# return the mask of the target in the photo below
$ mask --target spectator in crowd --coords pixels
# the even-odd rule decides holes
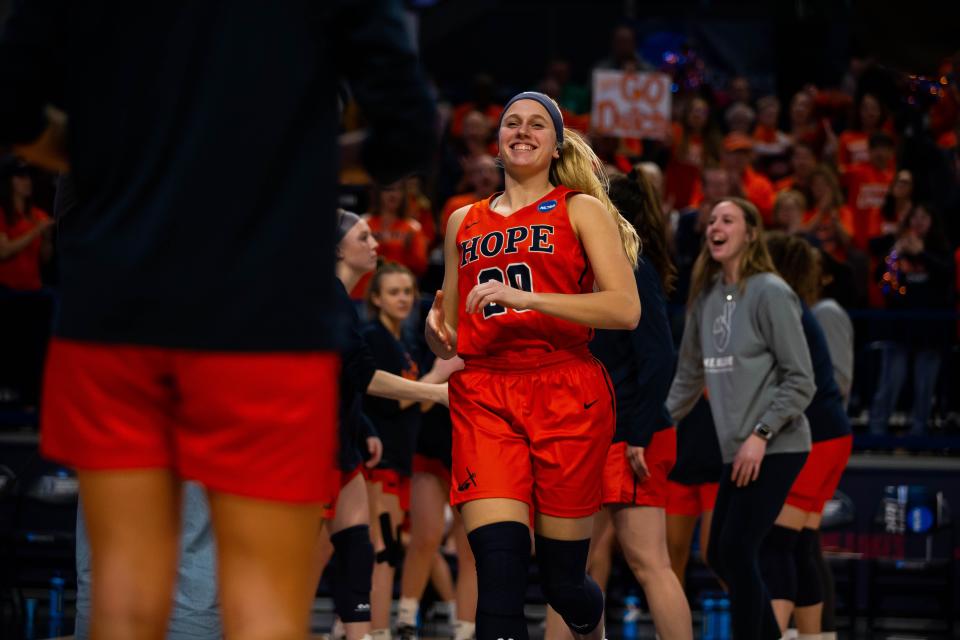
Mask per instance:
[[[709,215],[715,205],[733,193],[733,181],[728,171],[717,164],[708,164],[703,173],[703,197],[698,206],[686,209],[679,216],[673,244],[673,261],[678,271],[677,285],[671,297],[671,303],[682,305],[686,303],[693,267],[700,252]]]
[[[407,195],[407,210],[409,219],[419,222],[425,242],[429,248],[433,246],[437,240],[437,230],[431,201],[425,194],[423,190],[423,178],[419,175],[411,175],[404,180],[404,185]]]
[[[496,157],[499,152],[493,134],[494,121],[479,111],[471,111],[464,116],[461,136],[448,138],[438,169],[436,192],[437,202],[445,202],[449,197],[467,191],[469,187],[465,173],[468,159],[487,155]]]
[[[894,171],[891,166],[895,156],[894,140],[887,133],[877,132],[869,137],[869,161],[853,164],[843,176],[848,195],[848,203],[854,215],[854,242],[860,249],[865,249],[869,239],[881,235],[881,209],[888,190],[894,178]]]
[[[719,133],[710,121],[710,107],[704,98],[693,97],[680,108],[680,121],[672,124],[671,155],[666,167],[666,194],[680,210],[691,204],[695,194],[701,188],[699,182],[700,172],[707,160],[719,160],[722,143]]]
[[[740,133],[730,133],[724,139],[723,146],[724,150],[723,157],[724,166],[734,179],[734,191],[754,204],[760,212],[765,225],[769,226],[772,221],[772,215],[775,193],[773,186],[767,177],[753,169],[751,165],[752,157],[753,142],[750,137]]]
[[[815,150],[809,145],[803,142],[798,142],[791,147],[789,156],[791,173],[775,183],[776,192],[789,189],[801,192],[809,203],[812,199],[810,184],[811,174],[818,164],[818,160]]]
[[[611,36],[609,57],[601,60],[594,66],[595,70],[649,71],[654,69],[650,63],[641,57],[637,50],[635,34],[633,28],[627,25],[619,25],[613,31]]]
[[[882,130],[889,133],[892,128],[887,111],[876,96],[870,93],[864,93],[860,98],[854,115],[853,126],[840,134],[837,152],[837,163],[842,171],[846,171],[851,165],[869,161],[869,139],[872,134]]]
[[[646,161],[637,164],[636,169],[641,172],[651,186],[658,199],[660,209],[666,221],[668,238],[668,244],[672,246],[673,237],[676,230],[680,214],[673,205],[672,201],[665,200],[664,177],[663,173],[659,166],[653,162]]]
[[[590,92],[588,87],[571,81],[570,62],[563,58],[554,58],[549,61],[543,78],[555,82],[558,88],[556,98],[561,108],[572,114],[582,114],[588,112],[590,108]]]
[[[790,145],[790,139],[788,135],[779,129],[779,121],[781,105],[776,96],[769,95],[761,98],[757,101],[757,120],[752,134],[754,141],[754,150],[758,157],[762,159],[785,155]]]
[[[41,264],[52,257],[52,243],[50,229],[53,222],[47,213],[35,205],[33,198],[33,182],[28,168],[12,157],[0,169],[0,289],[5,288],[21,291],[37,290],[43,286],[41,275]]]
[[[749,105],[742,102],[734,102],[726,111],[724,117],[729,132],[738,132],[749,136],[752,132],[756,117],[756,113]]]
[[[826,136],[822,123],[816,118],[814,98],[808,90],[801,90],[794,95],[791,101],[789,115],[790,126],[789,133],[792,143],[804,142],[819,152],[825,144]]]
[[[423,275],[427,266],[427,243],[419,223],[408,216],[407,207],[408,200],[404,181],[400,180],[381,187],[376,185],[372,187],[371,204],[370,211],[364,216],[380,247],[379,253],[385,261],[396,262],[405,266],[417,275]],[[351,293],[351,297],[358,300],[364,296],[370,277],[368,273],[357,285]]]
[[[950,254],[937,213],[930,205],[916,205],[901,224],[896,236],[886,235],[871,242],[871,249],[879,255],[885,255],[880,269],[879,284],[887,309],[902,311],[943,311],[951,308],[953,273]],[[919,435],[926,432],[931,411],[934,390],[944,347],[954,338],[954,326],[950,319],[933,316],[921,320],[895,317],[884,321],[879,329],[885,331],[880,374],[870,413],[870,429],[873,434],[886,434],[890,416],[896,407],[907,372],[908,361],[912,354],[914,362],[914,399],[910,434]]]
[[[811,208],[804,216],[804,224],[816,239],[820,247],[838,260],[844,261],[853,231],[853,213],[846,203],[836,175],[830,165],[820,164],[810,174]]]
[[[900,169],[897,173],[885,197],[881,210],[882,218],[880,224],[881,235],[894,234],[914,206],[914,184],[913,173],[907,169]]]
[[[748,106],[752,104],[752,91],[749,79],[743,75],[735,75],[730,78],[728,85],[727,96],[731,104],[741,103]]]
[[[453,137],[458,138],[464,135],[465,117],[470,113],[475,111],[479,112],[486,117],[491,126],[498,121],[502,112],[502,106],[496,98],[496,85],[492,76],[482,73],[475,76],[473,82],[471,99],[456,106],[451,115],[450,132]]]
[[[441,227],[440,232],[441,236],[445,235],[448,221],[453,212],[462,207],[487,198],[494,194],[501,186],[501,172],[494,157],[487,155],[479,155],[465,160],[465,170],[466,180],[470,190],[464,193],[453,196],[446,201],[440,215]]]
[[[808,202],[801,191],[789,189],[778,193],[775,200],[773,214],[773,227],[791,235],[797,235],[805,233],[804,216]]]
[[[612,177],[615,175],[624,175],[630,172],[634,168],[629,159],[621,151],[621,138],[613,136],[597,134],[590,135],[591,145],[600,160],[603,164],[604,170],[608,177]]]

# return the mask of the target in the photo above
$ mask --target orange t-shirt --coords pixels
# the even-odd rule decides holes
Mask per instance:
[[[757,207],[763,219],[765,225],[770,226],[772,222],[772,215],[775,198],[775,191],[769,178],[747,166],[741,178],[742,189],[747,199]]]
[[[752,134],[752,138],[757,141],[768,144],[777,142],[778,138],[778,131],[765,125],[759,124],[755,126]]]
[[[894,178],[895,172],[893,168],[877,169],[872,163],[858,163],[851,166],[843,176],[848,194],[848,206],[852,209],[854,216],[854,229],[853,238],[856,245],[865,251],[869,239],[881,234],[882,217],[881,210],[885,197]]]
[[[40,256],[42,241],[41,236],[37,236],[21,251],[5,260],[0,260],[0,286],[23,291],[40,289],[42,285],[40,269]],[[31,211],[31,217],[22,216],[11,225],[8,224],[5,213],[0,209],[0,232],[6,235],[9,240],[14,240],[22,236],[32,229],[37,223],[49,219],[49,215],[35,206]]]
[[[418,222],[409,218],[396,219],[386,228],[381,216],[366,215],[365,218],[379,244],[378,253],[385,261],[396,262],[407,267],[419,278],[427,271],[427,243]],[[367,273],[358,283],[350,293],[352,299],[363,299],[372,275]]]

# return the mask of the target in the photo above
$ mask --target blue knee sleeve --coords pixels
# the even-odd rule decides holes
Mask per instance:
[[[344,623],[363,622],[370,622],[370,598],[374,553],[368,525],[358,525],[342,530],[330,536],[335,552],[333,560],[334,579],[333,592],[334,607],[337,614]]]
[[[799,535],[795,555],[797,570],[797,593],[795,603],[797,607],[806,607],[815,605],[823,602],[824,591],[819,566],[822,561],[822,553],[818,531],[804,528]]]
[[[493,640],[511,638],[515,640],[528,640],[528,635],[524,609],[530,553],[530,539],[528,526],[518,522],[499,522],[479,527],[467,535],[475,558],[478,584],[478,595],[476,619],[476,640]]]
[[[797,593],[797,571],[795,553],[799,532],[785,527],[774,525],[763,541],[760,552],[760,562],[761,572],[771,598],[777,600],[787,600],[795,603]]]
[[[540,574],[541,587],[546,600],[562,617],[567,624],[578,634],[587,634],[594,630],[601,621],[604,608],[603,594],[599,587],[586,573],[586,567],[589,548],[589,539],[574,541],[562,541],[537,535],[535,539],[537,560]]]

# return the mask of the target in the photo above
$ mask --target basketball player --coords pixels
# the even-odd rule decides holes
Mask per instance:
[[[852,434],[843,396],[835,380],[833,364],[824,331],[808,305],[816,301],[819,294],[820,278],[819,258],[815,249],[803,238],[778,232],[770,234],[768,245],[774,266],[802,301],[802,326],[809,349],[817,390],[805,413],[811,429],[812,445],[810,455],[790,490],[782,510],[761,551],[761,566],[781,629],[785,631],[792,614],[795,619],[800,639],[820,638],[826,588],[822,576],[823,557],[818,532],[824,506],[833,497],[852,451]]]
[[[338,80],[346,77],[371,128],[366,154],[368,171],[381,183],[396,180],[431,157],[435,113],[397,4],[383,1],[267,4],[260,2],[134,4],[112,0],[83,3],[49,0],[17,4],[0,41],[0,145],[17,144],[42,162],[64,143],[61,166],[69,163],[77,188],[78,207],[59,223],[62,298],[48,357],[41,414],[43,455],[77,468],[92,553],[92,636],[99,638],[162,638],[171,604],[180,528],[181,480],[190,478],[206,486],[214,525],[223,631],[228,638],[302,638],[311,599],[310,554],[324,506],[340,486],[332,458],[336,448],[337,315],[331,311],[333,265]],[[52,103],[67,113],[68,129],[48,124],[47,108]]]
[[[453,503],[460,508],[476,561],[478,581],[477,640],[528,638],[523,609],[530,544],[530,509],[534,514],[536,552],[544,596],[579,638],[603,638],[603,595],[585,570],[593,517],[600,505],[602,468],[615,425],[614,396],[604,368],[586,349],[594,328],[633,329],[639,321],[640,305],[631,271],[637,252],[637,235],[607,199],[599,161],[580,136],[564,129],[558,106],[544,94],[526,91],[509,100],[499,126],[498,141],[505,173],[505,191],[452,214],[445,240],[445,280],[428,318],[427,339],[433,351],[443,359],[459,353],[467,367],[450,378],[453,429]]]

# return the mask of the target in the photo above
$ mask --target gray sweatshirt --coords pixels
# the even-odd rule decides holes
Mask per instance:
[[[831,359],[834,369],[834,376],[845,402],[849,399],[852,383],[854,352],[854,330],[850,318],[844,309],[834,299],[823,299],[813,306],[811,310],[821,326],[826,338]]]
[[[774,433],[767,447],[766,454],[810,451],[811,443],[809,426],[804,412],[816,389],[808,348],[801,323],[801,308],[797,296],[779,276],[769,272],[748,277],[742,292],[737,285],[724,285],[719,277],[693,304],[689,312],[680,350],[677,370],[667,401],[667,408],[677,422],[691,410],[706,386],[724,462],[731,463],[742,444],[760,421]]]

